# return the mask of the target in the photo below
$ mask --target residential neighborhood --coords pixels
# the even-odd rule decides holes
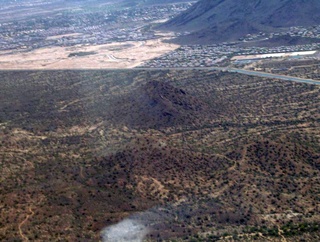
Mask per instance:
[[[114,42],[137,41],[149,40],[156,38],[154,31],[150,29],[150,24],[168,19],[190,7],[193,2],[178,3],[162,5],[154,5],[123,9],[119,10],[103,10],[96,12],[84,11],[76,12],[70,11],[58,13],[53,16],[41,16],[15,21],[0,22],[0,50],[25,51],[46,47],[61,46],[90,45],[99,45]]]
[[[278,53],[282,53],[319,50],[320,48],[320,43],[316,43],[304,45],[284,46],[266,48],[268,47],[244,47],[238,46],[233,43],[221,43],[223,44],[211,45],[193,45],[183,46],[169,53],[165,54],[160,57],[148,61],[144,63],[141,67],[145,68],[147,67],[154,68],[177,67],[203,67],[218,66],[235,56],[257,55],[261,54]],[[234,60],[235,64],[243,62],[240,60]],[[248,62],[247,58],[245,61]]]

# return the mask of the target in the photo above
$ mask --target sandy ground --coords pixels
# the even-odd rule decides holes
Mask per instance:
[[[37,49],[29,52],[9,54],[5,52],[0,52],[0,69],[6,70],[7,69],[92,69],[115,68],[132,68],[141,64],[145,61],[160,56],[179,47],[178,45],[166,43],[162,42],[168,37],[164,37],[155,40],[151,40],[134,42],[128,42],[114,43],[102,45],[81,46],[67,47],[54,47]],[[67,57],[71,53],[75,53],[77,52],[95,52],[95,54],[84,56],[79,56]]]

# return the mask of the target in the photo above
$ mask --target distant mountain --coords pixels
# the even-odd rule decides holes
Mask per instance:
[[[200,0],[189,9],[161,26],[161,28],[171,30],[192,32],[187,36],[183,36],[184,42],[205,43],[209,43],[223,41],[229,41],[238,39],[249,33],[272,32],[279,30],[279,28],[294,26],[310,26],[320,24],[320,0],[253,0],[249,1],[245,0]]]

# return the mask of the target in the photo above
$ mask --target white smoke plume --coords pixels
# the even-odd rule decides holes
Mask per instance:
[[[149,230],[147,227],[137,220],[128,218],[114,225],[104,228],[101,233],[102,241],[105,242],[142,242],[145,237],[149,232]]]
[[[180,204],[168,204],[165,206],[161,206],[152,208],[146,211],[134,214],[114,225],[109,226],[105,228],[101,231],[101,238],[103,242],[142,242],[148,236],[155,236],[154,232],[160,237],[166,233],[170,229],[174,226],[180,227],[180,224],[186,224],[192,217],[193,213],[196,213],[195,208],[194,201],[183,200],[185,201]],[[210,199],[204,204],[212,207],[214,203],[213,204],[209,203]],[[205,206],[203,211],[206,211],[207,206]],[[201,206],[198,207],[202,210]]]
[[[109,226],[105,228],[101,231],[101,237],[103,242],[142,242],[147,235],[151,233],[156,225],[163,224],[164,221],[172,221],[173,219],[171,208],[158,207],[154,207],[146,211],[134,214],[127,218],[114,225]]]

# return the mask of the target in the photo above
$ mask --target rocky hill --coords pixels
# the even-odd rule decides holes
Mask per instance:
[[[0,204],[0,241],[57,241],[63,239],[67,241],[99,241],[104,228],[128,220],[147,228],[147,241],[311,241],[320,241],[320,206],[320,88],[316,86],[208,70],[189,70],[151,71],[142,70],[118,71],[103,70],[89,71],[71,71],[7,71],[0,72],[2,82],[0,92],[0,165],[1,169]],[[118,239],[104,241],[131,241]],[[120,228],[121,234],[129,229]]]
[[[126,103],[114,110],[114,117],[117,123],[122,123],[130,127],[150,127],[155,128],[166,127],[174,125],[188,125],[197,124],[200,122],[204,122],[209,116],[213,116],[214,112],[208,112],[209,108],[204,102],[191,95],[182,89],[172,86],[169,82],[149,81],[136,89],[135,91],[120,97],[122,99],[121,103]]]
[[[273,0],[269,1],[265,0],[256,0],[250,1],[242,0],[238,1],[234,0],[201,0],[183,13],[164,24],[160,27],[164,29],[193,32],[191,34],[180,39],[181,42],[208,43],[223,41],[229,41],[238,39],[249,33],[269,32],[273,32],[277,31],[281,28],[295,26],[310,26],[320,24],[320,2],[316,0],[311,0],[307,1],[301,0],[281,0],[283,1]]]

